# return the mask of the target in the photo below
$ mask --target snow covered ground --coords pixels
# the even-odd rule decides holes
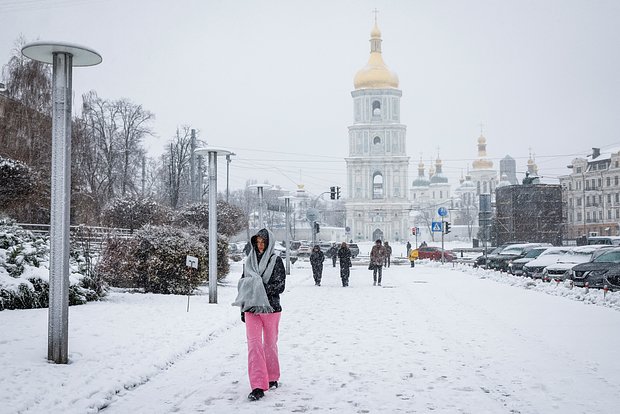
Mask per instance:
[[[240,263],[233,264],[229,278],[218,289],[218,304],[209,304],[207,292],[191,298],[190,311],[186,313],[187,297],[114,292],[104,301],[70,308],[69,365],[55,365],[47,362],[47,310],[0,311],[0,413],[171,413],[337,412],[345,413],[615,413],[620,409],[620,357],[620,294],[576,289],[453,264],[422,263],[413,269],[406,264],[385,269],[383,287],[373,287],[371,273],[363,266],[353,266],[349,288],[342,288],[336,268],[326,261],[322,287],[314,286],[308,262],[295,263],[282,298],[283,312],[280,331],[281,385],[257,402],[249,402],[245,334],[238,310],[230,305],[235,296]]]

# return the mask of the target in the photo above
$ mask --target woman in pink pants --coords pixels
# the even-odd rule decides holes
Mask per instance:
[[[277,342],[281,309],[279,295],[284,291],[286,274],[282,259],[274,253],[275,239],[270,231],[262,228],[251,240],[252,248],[246,260],[242,277],[239,281],[237,300],[232,304],[241,307],[241,318],[246,324],[246,332],[248,347],[248,371],[250,383],[252,390],[248,398],[254,401],[262,398],[266,389],[277,388],[280,375],[280,371]]]

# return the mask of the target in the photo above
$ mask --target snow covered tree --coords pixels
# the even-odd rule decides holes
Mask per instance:
[[[238,207],[221,200],[217,200],[217,228],[218,232],[227,236],[232,236],[247,228],[247,219],[245,213]],[[207,230],[209,219],[208,203],[197,203],[186,206],[176,213],[175,223],[179,225],[193,225]]]
[[[131,197],[121,197],[113,199],[103,210],[102,215],[102,223],[107,226],[125,228],[132,230],[137,229],[147,224],[163,224],[169,221],[170,210],[166,207],[159,204],[151,199],[129,196]]]
[[[197,284],[208,281],[208,234],[203,230],[195,227],[182,229],[170,226],[146,226],[136,232],[135,237],[131,239],[113,239],[107,246],[98,267],[98,272],[113,286],[139,288],[145,292],[169,294],[189,294]],[[223,278],[229,270],[226,254],[228,247],[226,240],[218,237],[218,259],[217,278]],[[199,261],[198,271],[190,270],[186,267],[186,255],[197,257]]]
[[[0,156],[0,210],[5,212],[12,216],[14,208],[18,209],[23,206],[23,203],[27,202],[30,194],[35,186],[35,177],[33,172],[27,165],[21,162]]]

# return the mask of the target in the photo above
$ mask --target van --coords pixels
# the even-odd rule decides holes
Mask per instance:
[[[592,236],[587,238],[587,244],[590,245],[610,245],[619,246],[620,244],[620,236]]]

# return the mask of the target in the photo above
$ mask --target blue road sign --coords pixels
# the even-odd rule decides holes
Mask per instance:
[[[446,216],[447,216],[448,212],[446,208],[444,207],[440,207],[438,210],[438,214],[443,217]]]
[[[432,231],[435,232],[442,232],[442,222],[432,222]]]

